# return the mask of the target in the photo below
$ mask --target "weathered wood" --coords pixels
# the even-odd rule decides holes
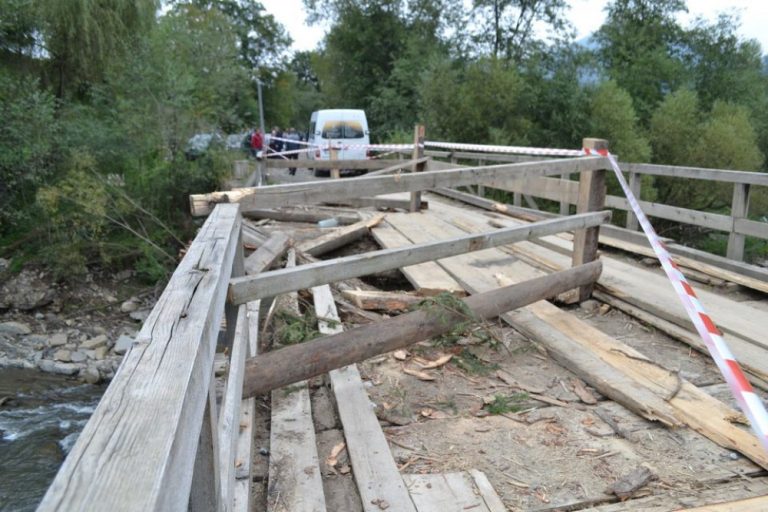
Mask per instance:
[[[369,310],[381,310],[391,312],[406,311],[420,302],[424,300],[424,297],[414,294],[364,290],[343,290],[342,295],[348,299],[356,306],[362,309]]]
[[[604,208],[606,191],[604,169],[580,174],[579,189],[579,196],[577,206],[577,213],[583,213],[601,210]],[[574,266],[595,260],[597,256],[599,232],[599,226],[586,229],[574,231],[573,250],[572,262]],[[583,147],[595,150],[608,150],[608,143],[604,139],[587,139],[583,140]],[[589,284],[582,287],[578,290],[577,301],[582,302],[591,296],[593,285]]]
[[[244,365],[248,353],[249,327],[246,305],[240,305],[238,313],[234,339],[233,341],[225,391],[222,399],[217,431],[219,448],[219,473],[221,489],[221,511],[233,511],[236,463],[236,454],[241,414],[242,388]]]
[[[458,296],[465,296],[466,294],[461,286],[433,261],[428,261],[414,265],[400,267],[400,271],[410,283],[418,294],[422,296],[433,296],[445,292]],[[381,247],[388,248],[393,248],[411,246],[411,242],[386,224],[379,226],[372,230],[372,235]]]
[[[165,290],[126,355],[116,375],[42,501],[39,511],[84,510],[125,510],[156,511],[187,510],[194,465],[211,379],[216,339],[224,308],[226,288],[235,255],[240,225],[238,205],[220,205],[207,220],[171,278]]]
[[[417,124],[414,128],[414,145],[412,159],[417,161],[424,156],[424,145],[425,129],[424,125]],[[417,190],[411,192],[409,211],[414,212],[418,211],[421,203],[421,191]],[[415,163],[412,168],[412,173],[419,173],[424,171],[425,167],[424,162],[420,163]]]
[[[248,398],[241,401],[241,409],[240,426],[237,443],[235,465],[235,483],[233,493],[233,510],[237,512],[251,512],[251,471],[253,456],[253,422],[255,415],[255,398]],[[247,304],[248,332],[247,357],[255,357],[258,351],[259,312],[260,304],[258,300]]]
[[[205,512],[213,510],[219,510],[221,505],[220,455],[218,438],[215,426],[217,419],[217,409],[215,392],[211,386],[205,408],[197,451],[194,462],[192,482],[189,498],[189,512]]]
[[[746,184],[735,184],[734,189],[731,210],[731,216],[735,221],[747,217],[749,209],[749,195],[750,185]],[[744,257],[744,253],[745,235],[734,232],[730,232],[727,247],[727,257],[739,261],[743,261]]]
[[[238,307],[230,304],[225,304],[225,317],[226,331],[224,337],[224,347],[231,348],[234,339],[238,314]],[[245,275],[245,264],[242,229],[238,235],[238,240],[236,248],[236,252],[231,271],[231,277],[239,277]]]
[[[316,223],[320,221],[335,218],[341,224],[352,224],[360,221],[360,216],[354,213],[344,214],[331,212],[313,211],[298,209],[252,209],[242,214],[246,217],[253,219],[269,219],[287,222],[293,222]]]
[[[466,252],[470,252],[564,231],[597,225],[608,220],[611,212],[593,212],[505,229],[479,235],[470,235],[447,240],[415,245],[401,248],[382,250],[305,265],[295,269],[282,269],[261,274],[257,276],[249,276],[233,279],[230,286],[229,297],[230,303],[239,304],[261,298],[350,278],[438,259]]]
[[[340,168],[337,166],[330,169],[330,177],[333,179],[340,179],[341,177],[340,172]],[[330,161],[338,161],[338,150],[335,148],[330,148]]]
[[[379,197],[360,197],[358,198],[348,198],[332,203],[325,203],[328,204],[335,204],[356,207],[369,207],[385,209],[397,209],[408,210],[410,205],[409,200],[394,199]],[[422,200],[420,207],[420,209],[428,209],[428,201]],[[367,175],[370,176],[371,172]]]
[[[388,444],[373,410],[356,365],[351,365],[331,371],[329,375],[343,429],[347,449],[363,507],[366,512],[380,512],[381,508],[376,503],[384,500],[392,509],[405,512],[416,511],[390,451]],[[318,318],[318,327],[321,334],[328,335],[336,334],[343,331],[329,286],[324,285],[312,289],[315,311]]]
[[[641,199],[641,188],[642,182],[641,177],[638,173],[630,172],[629,175],[629,188],[638,201]],[[630,208],[628,211],[626,221],[626,228],[630,230],[637,231],[639,228],[639,222],[636,216]]]
[[[710,181],[716,181],[730,183],[738,183],[764,186],[768,186],[768,174],[765,173],[690,167],[674,166],[653,164],[633,163],[621,163],[623,170],[636,173],[653,175],[696,179]]]
[[[279,389],[275,385],[271,394],[272,416],[270,430],[270,447],[269,478],[267,502],[267,512],[325,512],[325,499],[321,477],[315,432],[312,420],[308,383],[301,378],[290,382],[297,384]],[[300,315],[297,295],[292,293],[279,298],[280,305],[295,315]],[[295,265],[295,251],[289,250],[286,267]],[[270,352],[249,360],[256,361],[276,352]]]
[[[681,509],[680,512],[765,512],[768,508],[768,496],[757,497],[722,503],[693,508]]]
[[[276,232],[259,247],[259,249],[246,258],[244,265],[246,274],[256,274],[271,267],[287,250],[291,244],[291,240],[289,236],[282,232]]]
[[[354,224],[338,229],[314,239],[310,239],[301,243],[297,248],[301,252],[315,256],[319,256],[357,240],[368,234],[370,229],[380,223],[385,216],[381,214],[378,214]]]
[[[304,379],[393,350],[404,347],[446,331],[455,323],[467,320],[463,314],[452,311],[424,309],[321,339],[283,348],[248,360],[244,388],[244,396],[254,396],[287,384]],[[465,303],[478,319],[493,318],[504,312],[543,298],[549,297],[596,279],[601,269],[600,261],[591,263],[539,278],[511,287],[506,287],[464,299]]]
[[[430,157],[422,157],[411,160],[398,162],[397,164],[378,170],[367,173],[367,176],[374,176],[390,174],[403,169],[412,169],[414,165],[424,164],[430,160]]]
[[[314,160],[306,159],[288,160],[268,159],[265,164],[267,168],[290,168],[294,167],[299,168],[328,169],[347,169],[354,170],[379,169],[400,164],[399,160],[384,159],[346,160],[331,159],[329,160]]]
[[[570,160],[552,160],[530,163],[508,164],[441,171],[431,171],[390,176],[361,177],[347,180],[331,180],[279,185],[194,195],[190,196],[191,213],[196,216],[208,214],[214,204],[224,202],[240,202],[243,213],[255,208],[269,208],[294,204],[310,205],[363,195],[372,196],[397,192],[409,192],[444,187],[451,187],[481,184],[496,187],[516,178],[557,175],[566,172],[576,173],[600,169],[607,166],[603,157],[584,157]]]
[[[418,512],[441,512],[470,510],[480,512],[503,512],[507,510],[483,473],[476,470],[470,472],[423,474],[408,474],[403,476],[407,483]]]

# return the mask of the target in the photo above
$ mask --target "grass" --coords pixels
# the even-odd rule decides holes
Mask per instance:
[[[485,409],[491,414],[498,415],[500,414],[513,413],[523,410],[523,402],[527,401],[529,397],[527,393],[519,392],[510,396],[499,394],[495,394],[493,401],[485,405]]]
[[[492,371],[500,367],[494,363],[488,363],[483,361],[465,348],[458,354],[453,357],[452,362],[468,374],[479,375],[486,375]]]

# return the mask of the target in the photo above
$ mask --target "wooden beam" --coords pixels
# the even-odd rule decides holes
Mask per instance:
[[[267,159],[265,165],[268,168],[289,168],[293,167],[302,168],[327,169],[335,169],[333,168],[360,170],[370,169],[374,170],[400,164],[399,160],[385,159],[344,160],[333,159],[327,160],[297,159],[298,160]]]
[[[91,510],[183,511],[187,509],[192,482],[193,467],[212,378],[212,369],[217,336],[224,311],[226,288],[236,251],[241,220],[238,205],[219,205],[204,224],[124,358],[119,370],[59,471],[38,509],[42,511]]]
[[[691,167],[636,163],[625,163],[623,161],[621,165],[624,171],[633,172],[641,174],[697,179],[709,181],[716,181],[730,183],[738,183],[764,186],[768,186],[768,174],[764,173]]]
[[[292,269],[282,269],[264,273],[257,276],[249,276],[233,279],[230,286],[229,301],[235,304],[240,304],[256,299],[274,296],[288,291],[302,289],[385,270],[398,268],[428,261],[432,261],[462,253],[480,250],[565,231],[595,226],[605,222],[610,218],[610,212],[593,212],[560,219],[556,219],[494,231],[489,233],[463,236],[447,240],[414,245],[400,248],[382,250],[325,261]]]
[[[287,250],[291,244],[291,238],[283,232],[277,232],[272,235],[260,248],[245,259],[245,270],[246,274],[256,274],[271,267]]]
[[[768,509],[768,496],[759,496],[757,497],[744,499],[736,501],[715,504],[692,508],[681,509],[677,512],[763,512]]]
[[[418,295],[401,292],[389,292],[373,290],[342,290],[342,295],[349,300],[356,306],[361,309],[368,310],[381,310],[389,312],[400,312],[409,310],[410,308],[423,301],[424,297]]]
[[[207,215],[215,203],[241,202],[243,212],[257,208],[269,208],[294,204],[310,205],[364,195],[371,196],[399,192],[407,192],[444,187],[464,186],[481,183],[493,187],[502,185],[512,179],[524,177],[557,175],[565,172],[576,173],[600,169],[606,167],[605,158],[593,156],[567,160],[552,160],[530,163],[509,164],[442,171],[430,171],[421,173],[390,176],[359,177],[355,179],[318,181],[269,186],[265,187],[236,189],[231,191],[190,195],[191,213],[196,216]]]
[[[605,205],[606,188],[605,181],[605,170],[596,170],[580,174],[579,189],[579,196],[577,206],[577,213],[583,213],[602,210]],[[595,260],[597,256],[599,232],[599,226],[574,231],[573,250],[573,267]],[[608,150],[608,142],[602,139],[588,139],[583,140],[583,147],[595,150]],[[580,302],[586,300],[592,295],[593,283],[579,288],[577,300]]]
[[[370,229],[380,223],[386,217],[382,214],[378,214],[370,218],[325,234],[317,238],[304,241],[296,248],[302,252],[314,256],[319,256],[352,242],[368,234]]]
[[[340,224],[352,224],[360,220],[360,216],[354,213],[348,214],[343,214],[331,212],[314,211],[295,209],[252,209],[242,214],[246,217],[253,219],[270,219],[279,221],[290,222],[315,223],[332,218],[336,218]]]
[[[385,209],[397,209],[408,210],[410,205],[410,201],[403,199],[396,199],[381,197],[361,197],[357,198],[348,198],[331,203],[324,203],[324,204],[352,206],[353,207],[371,207]],[[423,200],[422,201],[419,209],[428,209],[428,202]],[[370,176],[371,172],[367,175]]]
[[[414,145],[412,158],[417,161],[424,156],[424,147],[425,129],[424,125],[418,124],[414,126]],[[415,212],[419,211],[421,200],[421,191],[416,190],[411,192],[409,208],[411,212]],[[425,163],[415,163],[412,168],[412,173],[420,173],[424,171],[425,167]]]
[[[291,346],[248,360],[244,388],[244,396],[254,396],[291,383],[299,381],[409,345],[447,331],[456,323],[468,319],[460,312],[428,308],[377,323],[357,328],[328,337]],[[601,270],[601,262],[594,262],[534,279],[520,284],[494,290],[463,299],[476,320],[494,318],[505,312],[558,294],[597,279]]]
[[[410,169],[416,165],[425,164],[432,159],[429,157],[421,157],[416,159],[406,161],[402,161],[397,164],[378,170],[367,173],[367,176],[374,176],[390,174],[403,169]]]

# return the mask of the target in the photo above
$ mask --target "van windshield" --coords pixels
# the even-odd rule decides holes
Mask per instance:
[[[323,126],[322,133],[322,137],[326,139],[356,139],[363,138],[365,134],[360,121],[327,121]]]

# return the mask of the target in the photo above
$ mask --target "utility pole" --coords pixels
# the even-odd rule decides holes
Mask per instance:
[[[262,83],[260,79],[256,78],[257,85],[258,91],[259,111],[260,119],[260,128],[263,138],[265,135],[265,128],[263,108],[262,93]]]

